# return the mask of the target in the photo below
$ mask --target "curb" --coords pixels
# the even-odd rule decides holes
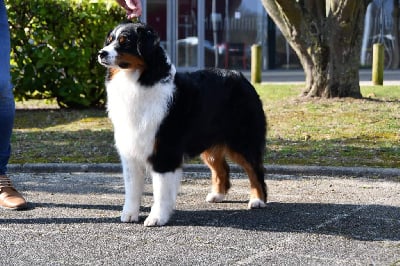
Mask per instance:
[[[289,175],[314,176],[322,175],[325,176],[341,176],[383,178],[391,178],[400,181],[400,168],[383,168],[361,167],[344,167],[322,166],[306,166],[284,165],[265,165],[267,174]],[[11,164],[7,166],[10,173],[47,173],[56,172],[60,173],[65,172],[93,172],[114,173],[118,173],[122,171],[122,166],[118,163],[105,163],[95,164],[73,163],[56,163],[28,164]],[[183,171],[187,173],[209,173],[209,169],[205,165],[199,164],[185,164],[183,167]],[[234,164],[230,164],[230,173],[245,173],[240,166]]]

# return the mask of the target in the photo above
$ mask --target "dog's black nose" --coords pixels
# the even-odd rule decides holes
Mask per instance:
[[[104,50],[100,50],[98,53],[98,56],[101,58],[103,58],[107,56],[108,54],[108,52]]]

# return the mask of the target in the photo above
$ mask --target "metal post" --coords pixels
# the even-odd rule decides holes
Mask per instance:
[[[384,47],[382,43],[377,43],[373,45],[373,52],[372,73],[372,81],[374,85],[383,85],[384,65]]]
[[[257,44],[253,44],[251,48],[251,83],[253,84],[257,83],[261,83],[261,58],[262,60],[261,53],[261,45]]]

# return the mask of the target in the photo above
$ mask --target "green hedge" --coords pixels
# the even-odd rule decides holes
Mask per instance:
[[[104,79],[105,69],[97,63],[97,51],[102,48],[106,33],[126,17],[123,9],[117,5],[115,0],[29,0],[8,0],[6,3],[10,25],[12,49],[11,60],[12,67],[11,72],[14,85],[14,93],[17,100],[33,98],[39,99],[56,98],[61,107],[83,108],[88,107],[102,107],[105,103],[105,96]]]

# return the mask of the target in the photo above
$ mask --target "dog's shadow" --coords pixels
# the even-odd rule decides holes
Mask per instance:
[[[369,241],[385,240],[400,241],[400,207],[377,205],[328,204],[318,203],[279,203],[273,202],[268,204],[265,209],[243,210],[195,210],[191,211],[177,210],[174,214],[168,226],[193,226],[216,227],[227,227],[245,230],[260,231],[283,232],[314,233],[332,235],[341,235],[350,238]]]
[[[286,232],[309,233],[332,235],[338,235],[364,241],[379,241],[383,240],[400,241],[400,208],[395,206],[373,205],[336,204],[314,203],[282,203],[272,202],[267,204],[267,208],[250,210],[245,209],[215,210],[206,209],[200,210],[176,210],[166,226],[166,231],[170,227],[208,227],[235,228],[243,230],[270,232]],[[120,224],[120,216],[110,217],[97,217],[40,217],[1,219],[0,224],[78,224],[82,223],[103,224]],[[100,205],[53,203],[30,203],[29,209],[42,208],[64,208],[82,210],[121,211],[121,205]],[[139,223],[141,227],[150,211],[150,207],[141,207],[141,213]]]

